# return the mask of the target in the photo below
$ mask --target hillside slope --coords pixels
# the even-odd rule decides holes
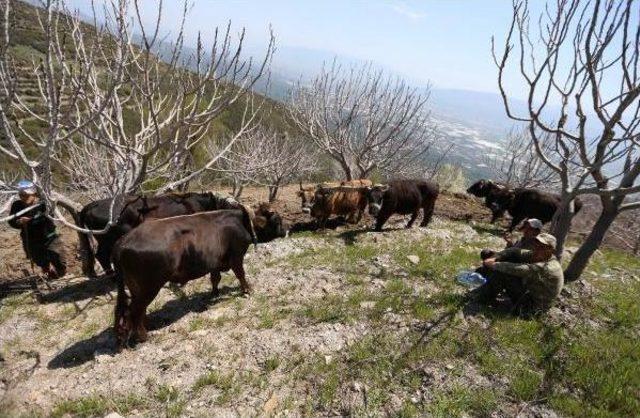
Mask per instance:
[[[15,60],[17,69],[17,81],[18,93],[26,103],[37,108],[42,106],[42,100],[39,94],[37,78],[31,69],[32,61],[38,62],[46,51],[44,36],[39,26],[36,7],[21,1],[13,1],[11,20],[11,29],[9,55]],[[260,112],[260,120],[267,126],[278,130],[291,129],[288,125],[286,110],[282,104],[258,94],[256,98],[256,103],[265,102]],[[244,109],[244,102],[238,101],[218,117],[213,123],[210,130],[212,137],[226,135],[237,130],[240,126]],[[33,118],[26,118],[19,120],[28,132],[34,134],[42,134],[46,129],[46,125],[38,122]],[[0,154],[0,164],[11,167],[13,163],[4,156]],[[0,132],[0,143],[6,141]]]
[[[495,230],[488,225],[451,221],[437,216],[428,228],[402,229],[403,217],[393,218],[386,233],[338,230],[319,234],[299,234],[251,249],[246,260],[247,275],[256,292],[248,298],[240,297],[237,282],[230,274],[223,277],[221,298],[210,300],[208,279],[195,280],[180,290],[163,289],[150,308],[150,340],[116,355],[111,325],[115,292],[111,281],[77,278],[48,293],[40,305],[27,294],[5,298],[0,309],[0,410],[7,415],[52,416],[103,416],[114,410],[124,416],[386,415],[403,416],[634,416],[640,409],[640,346],[636,343],[640,330],[640,265],[637,260],[609,250],[598,256],[583,280],[564,289],[559,304],[545,317],[528,320],[511,317],[507,303],[494,310],[481,307],[465,299],[466,289],[454,282],[455,273],[477,263],[479,249],[503,245]]]

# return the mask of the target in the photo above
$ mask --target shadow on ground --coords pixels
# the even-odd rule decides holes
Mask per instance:
[[[223,300],[240,293],[240,287],[220,287],[220,296],[215,299],[211,299],[211,293],[207,291],[197,293],[187,298],[179,298],[168,301],[158,310],[148,315],[148,330],[155,330],[161,329],[172,324],[192,312],[202,312]],[[95,359],[96,355],[116,355],[115,346],[115,337],[110,326],[98,334],[86,339],[74,343],[56,355],[47,365],[48,369],[73,368]]]
[[[40,298],[40,303],[48,303],[71,302],[79,301],[107,294],[115,289],[115,282],[111,279],[107,277],[98,277],[100,278],[89,279],[73,284],[60,287],[50,291],[44,290]]]

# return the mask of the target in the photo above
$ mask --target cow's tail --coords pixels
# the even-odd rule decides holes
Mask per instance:
[[[82,261],[82,270],[83,274],[89,277],[96,277],[95,266],[95,255],[89,234],[78,232],[79,247]],[[76,213],[72,215],[77,226],[84,229],[87,229],[85,219],[86,214],[83,210],[78,214]]]
[[[257,249],[257,245],[258,241],[255,231],[254,224],[253,220],[254,216],[253,210],[247,206],[242,204],[240,205],[243,215],[243,223],[245,227],[249,232],[251,236],[252,242]]]

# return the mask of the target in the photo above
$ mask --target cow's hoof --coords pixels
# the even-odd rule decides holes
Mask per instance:
[[[242,294],[243,297],[249,297],[253,293],[253,289],[249,288],[247,289],[243,289]]]
[[[218,298],[220,296],[220,292],[217,288],[216,290],[212,290],[210,293],[210,298]]]

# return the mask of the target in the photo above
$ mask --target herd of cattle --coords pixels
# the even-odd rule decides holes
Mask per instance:
[[[245,276],[243,260],[250,245],[285,237],[288,231],[281,216],[264,203],[252,209],[230,199],[208,192],[200,193],[170,194],[161,196],[127,196],[120,202],[113,203],[111,199],[99,200],[86,205],[75,220],[82,227],[94,230],[106,230],[105,234],[96,234],[97,248],[94,254],[89,236],[83,234],[80,245],[85,255],[84,271],[87,275],[95,276],[94,266],[96,258],[106,273],[115,273],[118,291],[115,312],[115,332],[119,349],[133,341],[146,341],[145,317],[147,307],[167,282],[181,284],[209,274],[212,286],[212,295],[217,296],[221,272],[232,270],[240,282],[243,293],[249,293],[252,289]],[[375,218],[375,230],[380,231],[392,214],[411,215],[407,228],[411,228],[422,208],[423,216],[420,226],[425,226],[431,221],[440,186],[432,182],[421,180],[394,180],[385,185],[374,185],[370,180],[361,180],[327,183],[311,187],[300,186],[298,193],[303,212],[312,216],[319,227],[323,229],[331,216],[342,216],[347,222],[358,224],[368,206],[369,214]],[[511,189],[505,185],[487,180],[480,180],[471,186],[466,192],[485,199],[485,205],[493,212],[492,223],[507,212],[512,216],[511,230],[525,218],[534,217],[544,222],[550,221],[559,204],[559,196],[534,189]],[[119,213],[114,224],[109,224],[111,213]],[[576,201],[576,213],[582,204]]]

